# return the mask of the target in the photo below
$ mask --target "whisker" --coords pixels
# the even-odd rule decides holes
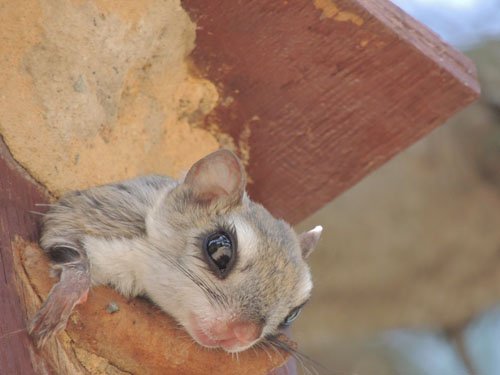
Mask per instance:
[[[219,302],[219,303],[224,302],[222,297],[221,299],[222,294],[218,294],[211,289],[204,280],[203,280],[182,265],[177,262],[177,266],[179,270],[180,270],[197,285],[210,297],[215,300]],[[210,298],[209,299],[211,302]]]
[[[331,371],[321,364],[316,361],[312,359],[308,356],[300,352],[286,343],[273,336],[268,336],[263,343],[268,344],[271,348],[280,349],[288,353],[299,362],[304,371],[307,371],[308,374],[312,374],[319,375],[318,367],[327,374],[331,374]],[[307,364],[311,367],[305,365]]]
[[[0,335],[0,339],[4,339],[6,338],[25,331],[28,329],[24,328],[22,329],[17,330],[10,332],[9,332],[3,335]]]
[[[279,350],[273,345],[269,342],[264,342],[266,341],[262,342],[261,341],[262,347],[268,354],[268,355],[270,359],[271,357],[268,352],[265,348],[267,347],[269,348],[280,357],[283,363],[286,363],[286,359],[283,354],[282,351]],[[298,359],[299,363],[300,363],[302,368],[305,368],[303,364],[300,359]],[[292,357],[296,359],[293,355],[293,354],[288,351],[284,350],[289,354],[293,356]],[[287,375],[288,375],[288,371],[289,372],[287,367],[285,367]]]
[[[200,261],[205,262],[204,258],[200,256],[194,255],[192,255],[190,256]]]
[[[172,265],[180,271],[196,285],[201,289],[208,298],[209,302],[212,304],[215,302],[222,306],[227,306],[227,297],[221,292],[219,288],[214,285],[213,288],[207,284],[207,282],[194,273],[177,260],[163,252],[157,252],[164,258]],[[205,278],[208,280],[210,278]]]
[[[282,352],[277,349],[274,345],[270,345],[269,347],[276,353],[280,356],[283,361],[285,360],[285,358],[282,353]]]
[[[227,305],[227,298],[226,296],[218,286],[214,284],[210,277],[205,277],[204,279],[200,279],[200,283],[201,282],[210,289],[212,288],[220,295],[218,296],[221,301]],[[207,272],[209,272],[205,267],[201,266],[200,267],[201,271],[206,275]],[[194,255],[191,256],[204,262],[204,259],[198,257]],[[207,282],[211,282],[211,285],[208,285]]]
[[[272,358],[266,347],[266,345],[261,342],[260,342],[252,347],[255,353],[255,347],[258,347],[262,349],[267,355],[269,360],[271,361]],[[280,354],[281,356],[281,353]]]
[[[202,279],[198,276],[186,268],[185,271],[189,273],[191,276],[196,278],[199,284],[203,285],[209,293],[211,297],[215,299],[218,303],[224,307],[228,307],[228,303],[226,295],[221,291],[219,287],[214,284],[209,277]],[[212,283],[212,285],[208,285],[207,281]],[[201,271],[205,271],[204,269]]]
[[[205,285],[210,289],[213,288],[214,291],[219,294],[219,301],[223,307],[228,307],[229,305],[227,297],[225,293],[212,281],[210,277],[205,277],[205,281],[206,280],[212,284],[208,285],[204,280]],[[204,258],[196,255],[189,255],[192,257],[202,262],[203,265],[198,265],[202,272],[206,275],[207,271],[207,268],[203,266],[206,264],[206,263]],[[196,246],[197,245],[193,243],[192,245]],[[208,272],[210,272],[209,269]]]
[[[45,213],[38,212],[36,211],[28,211],[28,213],[34,214],[40,216],[44,216],[47,214]]]

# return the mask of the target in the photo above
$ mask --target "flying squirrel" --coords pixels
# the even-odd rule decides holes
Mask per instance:
[[[51,260],[53,269],[59,277],[42,306],[30,322],[28,329],[38,348],[64,327],[74,307],[86,301],[91,285],[109,284],[126,297],[145,296],[176,320],[197,343],[205,347],[220,348],[231,353],[243,351],[264,340],[271,340],[295,319],[310,296],[312,287],[311,275],[306,260],[318,242],[322,231],[321,225],[298,236],[289,224],[272,216],[263,206],[250,200],[245,191],[246,179],[244,168],[238,158],[230,151],[221,149],[196,162],[182,179],[153,175],[67,193],[44,216],[40,244]]]

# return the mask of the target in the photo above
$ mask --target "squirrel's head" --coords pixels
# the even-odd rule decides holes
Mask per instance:
[[[249,199],[245,192],[246,180],[243,166],[234,154],[226,150],[219,150],[196,162],[178,186],[164,195],[156,205],[147,220],[147,233],[157,245],[161,257],[167,259],[170,268],[159,276],[164,278],[153,291],[148,291],[152,299],[182,324],[196,342],[207,347],[220,347],[229,352],[237,352],[247,349],[265,337],[273,336],[295,319],[310,296],[312,285],[310,272],[306,260],[318,242],[322,230],[319,226],[298,236],[289,224],[272,216],[265,208]]]

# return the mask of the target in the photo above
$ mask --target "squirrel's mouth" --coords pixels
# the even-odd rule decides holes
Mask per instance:
[[[186,327],[194,340],[201,345],[205,347],[214,348],[219,347],[228,352],[239,352],[247,349],[257,342],[262,332],[262,328],[255,323],[238,321],[232,321],[226,322],[217,320],[206,323],[194,314],[191,314],[189,320],[189,327]]]

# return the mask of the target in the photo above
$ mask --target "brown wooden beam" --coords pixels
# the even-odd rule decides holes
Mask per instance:
[[[200,75],[216,83],[221,95],[218,107],[205,119],[205,126],[209,128],[216,124],[239,144],[251,178],[250,195],[278,215],[296,224],[396,154],[442,123],[454,113],[478,97],[479,89],[473,64],[465,57],[442,42],[439,38],[388,1],[354,0],[241,1],[227,0],[212,1],[198,0],[183,0],[183,5],[198,25],[196,47],[191,57]]]
[[[16,285],[16,275],[14,270],[11,244],[17,235],[32,241],[38,240],[37,217],[28,211],[35,210],[35,203],[45,202],[46,198],[15,163],[10,156],[0,136],[0,291],[0,374],[21,374],[26,375],[35,374],[35,367],[48,369],[48,365],[34,354],[30,340],[25,329],[26,325],[26,313],[24,307],[23,295],[19,294]],[[32,365],[37,360],[37,366]]]

